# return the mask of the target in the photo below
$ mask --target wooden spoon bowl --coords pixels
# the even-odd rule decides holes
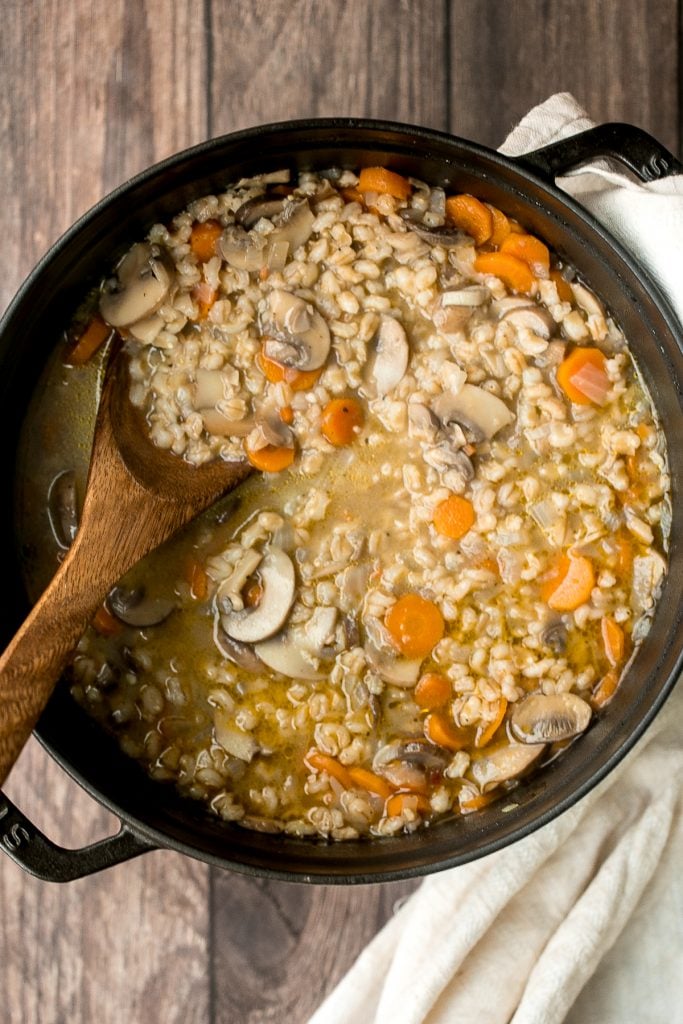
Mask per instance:
[[[220,497],[240,484],[253,470],[248,463],[217,460],[196,467],[152,443],[142,412],[130,403],[127,361],[121,356],[113,356],[108,366],[98,412],[86,491],[79,530],[72,545],[51,582],[0,658],[0,786],[5,780],[32,731],[78,640],[114,584],[136,563]]]

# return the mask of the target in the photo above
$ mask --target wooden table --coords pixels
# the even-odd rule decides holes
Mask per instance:
[[[675,152],[679,149],[682,108],[679,87],[679,0],[574,0],[564,3],[535,0],[259,0],[4,0],[0,55],[0,233],[4,273],[0,285],[2,310],[39,256],[84,211],[106,192],[149,164],[205,138],[261,122],[337,114],[389,118],[444,129],[496,147],[526,110],[556,91],[571,90],[596,120],[627,120],[643,126]],[[253,880],[213,869],[171,853],[159,852],[62,888],[35,881],[0,856],[0,974],[4,1024],[250,1024],[305,1021],[413,884],[398,883],[358,888],[307,887]],[[113,831],[116,822],[64,776],[33,740],[6,786],[9,796],[57,842],[77,846]]]

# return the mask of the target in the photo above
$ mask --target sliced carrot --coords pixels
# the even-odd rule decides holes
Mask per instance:
[[[590,599],[591,593],[596,583],[592,563],[589,558],[579,555],[569,556],[563,553],[558,560],[550,576],[541,586],[541,597],[555,611],[572,611]]]
[[[601,633],[606,656],[611,665],[615,668],[623,660],[625,648],[625,635],[623,629],[611,618],[606,616],[601,619]]]
[[[255,468],[265,472],[279,472],[291,466],[294,460],[295,452],[293,448],[269,445],[259,449],[251,450],[245,444],[245,452],[249,461]]]
[[[522,260],[508,253],[498,252],[479,253],[474,262],[474,268],[478,273],[494,275],[499,278],[513,291],[530,295],[536,286],[536,280],[528,264]]]
[[[465,801],[461,801],[459,805],[461,813],[469,813],[481,809],[494,801],[502,794],[495,790],[490,792],[476,796]]]
[[[327,404],[323,410],[321,421],[321,432],[330,443],[337,447],[345,446],[352,443],[356,438],[364,421],[363,409],[360,402],[352,397],[340,399],[334,399]]]
[[[454,540],[462,538],[473,526],[475,519],[475,514],[473,506],[469,500],[453,493],[434,509],[433,523],[437,533]]]
[[[392,817],[401,815],[405,810],[410,809],[422,814],[429,813],[431,809],[431,805],[426,797],[419,794],[401,792],[395,794],[388,799],[385,808],[387,816]]]
[[[291,406],[284,406],[280,408],[279,413],[281,419],[285,424],[290,425],[293,423],[294,417],[294,412]]]
[[[561,302],[567,302],[572,303],[574,300],[573,293],[569,283],[562,275],[561,271],[555,269],[550,271],[550,280],[554,282],[556,286],[558,297]]]
[[[507,708],[508,703],[506,698],[501,697],[498,702],[498,706],[494,717],[490,723],[482,730],[478,730],[475,745],[478,748],[483,748],[490,742],[496,732],[503,722]]]
[[[193,599],[198,600],[203,600],[207,597],[208,591],[208,577],[202,565],[193,559],[188,562],[185,576],[190,588],[190,593]]]
[[[198,320],[202,321],[206,319],[208,314],[216,299],[218,293],[205,281],[200,281],[192,290],[192,296],[198,304]]]
[[[611,670],[598,683],[591,696],[591,703],[595,709],[601,708],[612,698],[618,687],[619,678],[616,672]]]
[[[632,539],[627,535],[625,531],[620,531],[617,535],[616,539],[617,551],[617,559],[616,570],[622,581],[626,581],[630,576],[632,570],[634,554]]]
[[[491,204],[486,203],[487,208],[491,211],[492,219],[492,233],[488,240],[489,244],[498,248],[511,232],[511,227],[510,222],[506,215],[496,207]]]
[[[410,593],[401,597],[390,609],[385,618],[385,625],[398,649],[409,658],[426,657],[443,636],[445,628],[443,617],[437,605],[416,593]]]
[[[373,193],[387,194],[401,200],[406,200],[411,194],[412,188],[408,180],[400,175],[383,167],[366,167],[361,170],[357,190],[361,193]]]
[[[304,759],[304,763],[310,768],[316,771],[324,771],[337,780],[340,784],[346,788],[352,788],[353,782],[349,770],[340,763],[333,757],[313,749],[308,752]]]
[[[436,712],[432,712],[425,717],[424,728],[426,737],[435,744],[451,751],[456,752],[467,746],[471,740],[470,731],[458,727],[443,714]]]
[[[122,629],[122,625],[120,621],[116,619],[106,606],[102,605],[98,610],[92,620],[92,625],[95,630],[103,636],[112,636],[118,634]]]
[[[387,781],[372,771],[361,767],[352,767],[348,769],[348,773],[354,785],[366,790],[379,796],[385,799],[389,799],[394,791]]]
[[[514,233],[526,234],[527,233],[524,228],[516,219],[512,218],[508,218],[510,226],[511,232]]]
[[[550,255],[548,247],[539,239],[532,235],[520,233],[510,233],[501,245],[500,251],[520,259],[528,265],[535,277],[548,278],[550,267]]]
[[[307,390],[314,386],[323,370],[319,369],[304,371],[285,366],[267,357],[262,351],[256,355],[256,362],[268,381],[272,383],[286,382],[294,391]]]
[[[493,215],[487,205],[469,194],[460,194],[446,198],[446,218],[449,223],[470,235],[474,240],[476,245],[482,245],[490,240],[493,232]]]
[[[605,366],[607,357],[597,348],[585,346],[576,348],[562,361],[557,370],[557,381],[571,402],[582,405],[603,404],[609,390],[610,383]]]
[[[67,352],[65,360],[69,365],[83,365],[91,358],[112,333],[112,329],[99,315],[95,315],[91,320],[85,330]]]
[[[415,686],[414,695],[415,701],[419,707],[430,710],[442,707],[450,700],[453,695],[452,687],[448,678],[438,673],[431,672],[422,675]]]
[[[192,229],[190,239],[191,250],[200,262],[205,263],[217,254],[217,243],[223,231],[222,227],[216,220],[209,220],[203,223],[196,223]]]

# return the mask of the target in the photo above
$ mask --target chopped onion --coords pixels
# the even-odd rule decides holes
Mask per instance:
[[[267,265],[270,270],[279,271],[283,269],[285,265],[289,249],[289,242],[284,240],[280,240],[272,243],[268,250]]]
[[[572,385],[589,399],[599,405],[604,405],[610,385],[609,380],[604,370],[587,361],[576,373],[569,378]]]

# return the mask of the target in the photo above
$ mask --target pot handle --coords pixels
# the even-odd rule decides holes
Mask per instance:
[[[623,164],[643,182],[649,182],[677,174],[683,174],[683,164],[649,134],[636,126],[624,123],[605,123],[513,159],[525,168],[550,181],[599,157],[609,157]]]
[[[60,847],[53,843],[44,835],[0,791],[0,849],[27,872],[45,881],[65,882],[77,879],[110,867],[156,848],[122,823],[119,831],[114,835],[80,849],[71,850]]]

